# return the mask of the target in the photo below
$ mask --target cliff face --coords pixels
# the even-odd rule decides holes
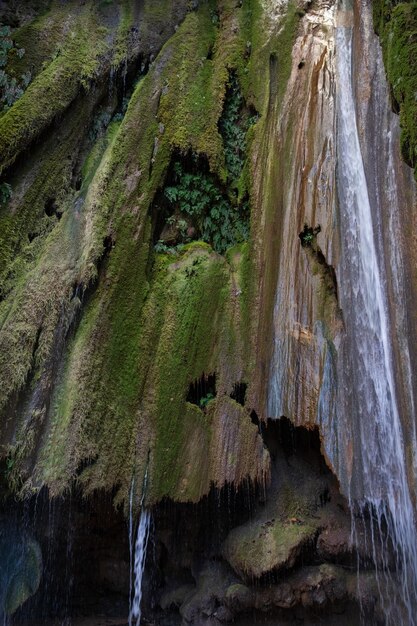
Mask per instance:
[[[122,515],[108,513],[110,501],[133,521],[143,506],[154,509],[154,589],[144,589],[148,616],[199,624],[267,613],[271,621],[297,617],[307,622],[316,611],[333,619],[358,620],[361,612],[371,624],[399,618],[379,604],[382,567],[400,568],[386,541],[387,535],[395,546],[413,529],[412,512],[417,474],[415,457],[416,343],[415,184],[411,167],[415,167],[415,5],[376,3],[358,0],[351,7],[322,1],[301,3],[262,0],[70,2],[29,1],[0,4],[0,173],[0,430],[1,488],[5,498],[18,495],[34,520],[20,534],[33,571],[27,593],[20,596],[10,574],[2,584],[14,609],[41,586],[21,618],[51,610],[55,601],[39,577],[38,543],[49,556],[44,578],[54,577],[54,557],[69,539],[64,532],[51,541],[43,531],[47,513],[35,519],[37,493],[44,504],[65,495],[62,515],[73,530],[78,574],[90,589],[111,590],[125,601],[130,579],[128,545],[116,537],[123,527]],[[100,554],[98,568],[90,568],[84,526],[105,513],[104,541],[92,541],[91,554]],[[403,508],[412,516],[389,528],[400,483]],[[81,582],[67,594],[63,613],[84,600]],[[360,510],[361,528],[350,515],[346,499]],[[361,258],[362,240],[374,242]],[[360,577],[345,572],[357,562]],[[90,496],[91,508],[83,509],[81,497]],[[127,585],[115,584],[114,567]]]
[[[258,8],[224,3],[218,8],[205,3],[199,7],[180,2],[173,5],[126,3],[57,5],[13,31],[13,47],[8,53],[6,71],[16,77],[30,71],[31,79],[24,93],[0,118],[3,161],[1,349],[2,421],[3,458],[7,459],[10,479],[22,493],[48,486],[54,495],[63,492],[77,475],[87,489],[120,487],[118,500],[126,500],[133,476],[139,498],[146,467],[149,463],[149,503],[166,496],[182,500],[198,500],[213,484],[238,483],[244,478],[261,481],[268,475],[268,456],[249,417],[251,404],[233,399],[234,388],[246,387],[252,378],[254,343],[250,328],[257,283],[253,240],[248,239],[249,220],[248,207],[253,177],[247,151],[264,126],[257,112],[265,107],[269,87],[259,80],[259,69],[268,52],[250,45],[265,24],[270,30],[269,46],[285,35],[289,54],[296,21],[294,8],[286,19],[286,31]],[[208,389],[189,403],[193,385]]]

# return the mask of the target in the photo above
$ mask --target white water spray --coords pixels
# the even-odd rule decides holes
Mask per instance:
[[[384,536],[385,531],[393,545],[396,574],[398,578],[398,598],[381,598],[387,624],[400,623],[417,626],[417,541],[413,508],[407,478],[404,443],[395,385],[384,265],[378,257],[375,238],[381,223],[375,207],[371,207],[358,135],[352,80],[352,29],[340,26],[336,33],[338,77],[338,188],[340,206],[342,245],[342,261],[340,271],[340,297],[345,320],[348,351],[346,369],[344,373],[343,406],[350,420],[354,454],[351,489],[351,504],[358,506],[362,512],[370,512],[376,523],[377,536],[371,538],[375,555],[386,564],[389,554],[376,554],[387,545]],[[381,593],[384,596],[383,578],[390,577],[385,567],[377,571]],[[390,594],[396,594],[391,587]]]

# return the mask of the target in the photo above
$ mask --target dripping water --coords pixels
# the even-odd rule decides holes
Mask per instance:
[[[129,570],[129,616],[132,612],[132,580],[133,566],[133,562],[134,534],[133,509],[134,482],[134,478],[133,476],[131,485],[129,501],[129,561],[130,565]]]
[[[381,227],[381,221],[377,207],[371,206],[359,140],[352,82],[352,28],[339,26],[336,33],[338,75],[338,188],[342,241],[342,257],[340,271],[340,296],[345,318],[347,351],[345,355],[343,377],[346,382],[341,399],[344,413],[350,421],[350,434],[348,439],[353,447],[353,465],[351,473],[350,494],[352,510],[359,511],[359,520],[353,518],[354,533],[361,515],[372,517],[370,543],[376,565],[382,606],[387,624],[402,623],[417,626],[417,544],[413,507],[408,484],[405,450],[394,377],[394,365],[384,263],[378,257],[375,240]],[[392,545],[398,594],[395,598],[394,581],[389,571],[390,543]]]
[[[142,584],[146,555],[148,541],[151,516],[149,510],[142,509],[136,538],[134,562],[134,582],[133,597],[129,617],[129,626],[140,626],[141,614]]]
[[[143,485],[141,503],[140,501],[141,512],[137,532],[135,545],[133,547],[134,537],[134,523],[133,519],[134,511],[133,503],[134,483],[134,476],[132,480],[129,503],[129,538],[130,560],[130,585],[129,608],[129,626],[140,626],[141,616],[142,583],[145,565],[151,518],[150,511],[144,508],[144,500],[146,492],[148,473],[148,468],[146,468]]]

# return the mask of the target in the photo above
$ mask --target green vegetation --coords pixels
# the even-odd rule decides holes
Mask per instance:
[[[321,230],[320,224],[315,228],[307,226],[309,225],[305,223],[303,230],[300,234],[299,237],[301,241],[301,245],[304,247],[311,247],[316,240],[318,234]]]
[[[244,204],[233,206],[230,200],[222,190],[213,175],[197,169],[195,173],[185,170],[180,160],[174,163],[173,170],[174,176],[173,185],[165,188],[165,195],[170,204],[171,212],[191,218],[191,222],[197,230],[200,238],[204,241],[211,244],[217,252],[224,253],[229,247],[246,239],[248,235],[248,206]]]
[[[12,195],[12,188],[10,184],[5,182],[1,183],[0,184],[0,206],[3,205],[7,204]]]
[[[12,106],[23,94],[31,80],[31,74],[29,71],[22,74],[19,81],[14,77],[9,75],[4,68],[7,66],[9,55],[14,53],[20,59],[24,56],[25,52],[24,48],[15,47],[11,38],[11,31],[9,27],[0,25],[0,109],[6,110]]]
[[[414,0],[396,3],[391,0],[375,0],[374,5],[374,21],[376,29],[380,37],[387,76],[392,88],[392,95],[400,111],[401,137],[401,148],[404,159],[410,166],[414,167],[417,179],[417,62],[417,4]]]
[[[149,502],[165,497],[199,500],[214,483],[220,487],[227,481],[256,480],[266,475],[268,456],[245,408],[230,399],[236,380],[251,381],[256,354],[251,325],[256,312],[263,240],[257,224],[265,225],[260,189],[276,189],[276,177],[267,178],[269,158],[276,161],[267,127],[269,82],[265,74],[271,52],[279,52],[279,96],[283,96],[296,20],[292,12],[271,30],[260,1],[250,0],[237,7],[235,0],[224,0],[215,12],[212,0],[181,16],[179,3],[145,1],[140,13],[132,0],[97,3],[88,0],[72,12],[60,3],[13,33],[13,41],[27,53],[7,61],[16,77],[33,65],[33,80],[23,95],[0,118],[0,147],[5,175],[0,214],[0,370],[3,458],[14,458],[8,476],[15,492],[47,485],[53,494],[62,493],[75,478],[86,492],[97,489],[118,489],[115,503],[125,502],[134,476],[138,491],[149,458]],[[108,90],[109,73],[121,80],[126,67],[129,84],[134,65],[154,56],[147,73],[119,105],[117,89]],[[186,401],[190,383],[206,372],[216,376],[216,395],[195,406]],[[164,237],[154,247],[154,206],[159,194],[168,227],[179,232],[174,245]],[[9,419],[24,394],[29,394],[34,408],[9,436]],[[232,450],[224,450],[224,440],[232,440]],[[257,164],[252,156],[261,143]]]
[[[199,404],[202,409],[206,408],[209,402],[215,398],[213,397],[215,397],[213,393],[209,392],[207,395],[201,398]]]
[[[237,77],[235,72],[231,72],[229,77],[228,88],[225,100],[222,116],[219,122],[219,128],[223,138],[225,155],[226,166],[230,177],[232,181],[237,180],[241,174],[246,160],[247,145],[246,136],[249,127],[257,121],[258,115],[251,115],[246,108]]]
[[[246,137],[249,127],[257,120],[257,116],[250,116],[242,95],[235,71],[231,70],[222,114],[218,124],[223,143],[227,175],[227,184],[222,184],[216,175],[209,172],[203,158],[193,154],[189,162],[179,159],[175,160],[172,169],[172,183],[164,189],[164,194],[170,205],[170,216],[165,223],[176,227],[181,242],[174,247],[181,250],[181,246],[196,237],[212,245],[215,250],[221,254],[231,247],[246,240],[249,235],[249,222],[250,212],[246,186],[247,182],[243,175],[247,154],[247,144]],[[159,252],[169,252],[170,247],[161,239],[154,248]],[[193,235],[189,234],[190,228]]]

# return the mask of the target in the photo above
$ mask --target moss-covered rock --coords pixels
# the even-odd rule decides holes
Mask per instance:
[[[24,19],[11,35],[26,54],[11,60],[9,70],[17,75],[32,67],[32,81],[23,96],[0,117],[1,169],[12,187],[12,198],[0,208],[0,363],[2,456],[10,459],[9,486],[26,494],[47,485],[54,494],[62,493],[76,477],[85,490],[119,488],[116,502],[127,502],[132,483],[135,487],[135,504],[140,501],[144,475],[148,475],[146,496],[149,504],[165,497],[196,501],[214,485],[268,480],[270,459],[251,417],[253,389],[243,407],[231,398],[235,384],[252,382],[255,360],[253,325],[259,303],[257,296],[262,262],[253,233],[248,240],[221,255],[200,241],[162,255],[155,251],[155,197],[163,188],[173,156],[194,153],[204,159],[225,195],[237,195],[236,206],[251,207],[253,219],[262,219],[254,203],[251,152],[264,125],[259,121],[239,133],[239,180],[229,173],[231,142],[221,134],[225,97],[233,80],[242,102],[267,115],[268,87],[258,79],[271,52],[293,39],[297,21],[294,8],[273,19],[258,0],[238,5],[232,0],[220,3],[202,2],[198,7],[184,1],[154,4],[149,0],[140,8],[129,0],[112,3],[52,3]],[[204,407],[187,402],[189,386],[208,374],[216,377],[216,397]],[[279,95],[283,93],[287,70],[283,67]],[[268,45],[263,47],[261,35],[268,31]]]
[[[376,0],[373,4],[375,27],[380,37],[388,80],[391,86],[394,105],[399,107],[401,130],[401,146],[404,159],[412,167],[417,168],[417,69],[415,60],[417,56],[417,7],[415,2],[407,1],[398,3],[389,1]]]
[[[224,546],[224,555],[235,571],[241,576],[247,579],[259,578],[264,575],[279,570],[292,568],[300,557],[305,547],[312,543],[317,532],[317,527],[298,520],[281,520],[271,519],[260,524],[256,523],[241,527],[231,532]]]

